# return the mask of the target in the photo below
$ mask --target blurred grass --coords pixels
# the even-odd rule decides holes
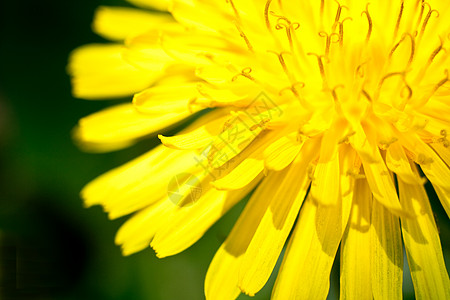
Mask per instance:
[[[8,299],[203,299],[203,280],[210,261],[242,209],[242,202],[207,233],[205,237],[188,250],[176,256],[159,260],[150,249],[129,257],[122,257],[119,247],[114,245],[114,234],[126,218],[110,222],[99,207],[84,209],[78,194],[84,184],[100,174],[145,152],[157,142],[155,138],[141,142],[129,149],[107,154],[86,154],[74,146],[70,133],[80,117],[111,105],[110,101],[97,102],[74,99],[70,93],[70,82],[65,70],[69,52],[82,44],[103,41],[91,32],[90,26],[95,8],[102,4],[127,5],[121,1],[92,0],[68,1],[44,0],[40,1],[1,1],[0,6],[0,237],[3,244],[0,248],[0,260],[4,265],[0,267],[0,295]],[[441,221],[439,225],[448,258],[449,226],[445,214],[435,200],[432,205]],[[270,282],[254,299],[268,299],[274,279],[273,275]],[[332,293],[339,290],[334,282],[331,287]],[[334,272],[335,278],[339,273],[338,268]],[[251,299],[242,295],[239,299]]]

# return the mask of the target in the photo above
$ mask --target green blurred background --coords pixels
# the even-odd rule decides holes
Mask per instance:
[[[78,192],[90,179],[145,152],[156,144],[156,138],[141,142],[132,148],[108,154],[92,154],[80,152],[71,139],[71,131],[81,117],[110,105],[110,101],[87,101],[72,98],[70,90],[70,82],[65,69],[70,51],[85,43],[106,42],[91,32],[90,26],[95,9],[100,5],[116,5],[127,6],[127,2],[100,0],[59,1],[55,0],[35,1],[0,1],[0,250],[0,299],[203,299],[203,281],[210,261],[242,209],[243,202],[232,210],[195,245],[179,255],[159,260],[150,248],[129,257],[123,257],[114,242],[115,232],[126,218],[110,221],[100,207],[84,209]],[[432,200],[439,223],[444,248],[448,259],[450,231],[448,219],[437,201]],[[268,299],[274,279],[273,275],[270,282],[254,299]],[[405,300],[414,298],[410,280],[406,274]],[[333,280],[330,299],[335,299],[339,287]],[[334,279],[338,279],[338,268],[333,268]],[[240,299],[251,299],[243,295]]]

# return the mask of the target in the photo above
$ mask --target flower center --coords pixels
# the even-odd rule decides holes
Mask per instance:
[[[428,121],[416,111],[426,105],[430,98],[442,94],[442,88],[449,80],[448,69],[442,68],[442,62],[449,57],[445,47],[450,36],[439,36],[436,32],[444,32],[437,21],[440,13],[425,1],[400,2],[398,7],[385,3],[354,3],[350,6],[341,5],[338,1],[330,2],[321,1],[319,8],[306,1],[300,5],[281,1],[268,0],[265,5],[263,21],[273,40],[269,42],[265,39],[252,39],[255,35],[248,26],[242,26],[238,10],[232,1],[228,0],[236,16],[236,26],[249,51],[260,61],[265,62],[265,70],[270,76],[263,75],[259,68],[247,67],[234,77],[233,81],[243,77],[263,86],[267,90],[278,94],[279,105],[290,101],[299,107],[300,115],[310,118],[315,115],[319,115],[328,120],[327,124],[331,126],[331,119],[342,118],[350,123],[371,122],[385,129],[393,125],[399,130],[423,129]],[[387,134],[380,142],[384,148],[395,140]],[[274,79],[274,74],[282,74],[283,80]],[[300,127],[305,124],[302,120]]]

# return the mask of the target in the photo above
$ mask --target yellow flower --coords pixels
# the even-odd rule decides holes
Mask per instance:
[[[265,285],[285,244],[286,250],[272,295],[273,299],[325,299],[328,293],[330,270],[340,245],[340,291],[342,299],[402,299],[403,244],[406,251],[417,299],[450,299],[450,284],[442,253],[440,240],[424,184],[430,181],[446,211],[450,214],[450,150],[447,136],[450,132],[450,9],[447,0],[382,0],[369,3],[357,0],[297,0],[129,0],[135,4],[170,11],[166,13],[130,8],[100,7],[95,17],[94,31],[116,43],[83,46],[72,54],[69,69],[73,79],[73,90],[76,97],[93,99],[134,95],[132,103],[118,105],[82,119],[76,130],[76,138],[89,150],[106,151],[127,147],[140,139],[193,116],[199,117],[177,136],[159,136],[163,145],[91,182],[81,193],[87,205],[102,204],[112,219],[135,212],[119,231],[116,240],[127,256],[151,245],[159,257],[174,255],[192,245],[223,215],[247,194],[255,189],[234,228],[216,254],[206,275],[205,292],[207,299],[234,299],[242,292],[253,296]]]

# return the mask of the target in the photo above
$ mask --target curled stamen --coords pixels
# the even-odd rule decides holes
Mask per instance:
[[[423,22],[422,27],[420,33],[420,35],[423,35],[426,27],[428,23],[428,22],[431,17],[433,13],[436,13],[436,18],[439,18],[440,15],[438,11],[434,9],[431,8],[430,4],[429,4],[426,2],[424,2],[423,4],[423,8],[426,5],[429,9],[429,10]]]
[[[386,74],[381,80],[378,86],[378,91],[380,91],[382,86],[383,86],[384,82],[389,78],[396,76],[401,76],[404,83],[407,85],[405,79],[406,70],[402,72],[394,72]]]
[[[366,10],[361,13],[361,17],[363,14],[366,15],[368,21],[369,29],[368,27],[368,32],[366,37],[366,41],[367,43],[370,39],[372,31],[373,23],[372,24],[372,19],[369,12],[368,8],[370,3],[367,3],[366,8]]]
[[[236,81],[239,76],[242,76],[249,79],[253,81],[256,81],[250,73],[252,72],[252,68],[251,67],[247,67],[242,70],[240,74],[235,75],[232,79],[232,82]]]
[[[296,30],[300,28],[300,23],[296,22],[292,22],[290,26],[291,31],[292,30]]]
[[[287,18],[281,15],[278,15],[271,11],[270,14],[278,18],[277,21],[275,28],[277,30],[285,29],[288,40],[292,50],[293,48],[292,31],[299,29],[300,25],[298,22],[292,22]]]
[[[287,17],[281,15],[277,15],[275,12],[271,11],[270,10],[270,14],[273,16],[278,18],[277,21],[276,29],[279,30],[283,28],[288,28],[290,26],[291,22]],[[284,21],[285,23],[281,22]]]
[[[327,56],[329,55],[330,47],[331,43],[335,43],[339,42],[340,38],[339,34],[335,33],[333,33],[330,35],[327,33],[323,31],[319,32],[319,34],[320,37],[324,37],[326,38],[325,55]],[[336,36],[337,38],[338,39],[333,41],[333,36]]]
[[[336,0],[335,1],[338,6],[335,18],[334,23],[332,27],[332,31],[334,31],[336,27],[339,23],[340,15],[341,17],[342,9],[344,8],[348,10],[350,8],[346,7],[348,6],[342,5]]]
[[[344,32],[344,28],[343,26],[345,21],[350,20],[354,20],[350,17],[348,17],[346,18],[340,22],[339,23],[339,44],[342,48],[343,44]]]
[[[442,51],[446,51],[443,47],[443,42],[441,38],[440,43],[440,45],[434,50],[430,56],[429,61],[429,63],[432,63],[436,56]]]
[[[406,79],[406,75],[407,71],[402,71],[404,72],[395,72],[386,74],[379,83],[377,97],[382,86],[387,79],[396,76],[401,76],[402,81],[404,85],[401,91],[400,92],[400,96],[401,98],[405,98],[408,100],[412,98],[413,92],[411,86],[407,83]]]
[[[398,48],[402,42],[406,39],[407,35],[410,39],[411,45],[411,51],[410,56],[408,61],[408,65],[410,65],[412,63],[415,53],[415,41],[413,36],[409,33],[405,33],[400,40],[392,49],[389,55],[389,59],[391,59],[394,53]]]
[[[397,36],[401,21],[404,9],[404,0],[402,0],[402,1],[399,14],[397,20],[395,29],[394,34],[394,39]]]
[[[300,89],[304,88],[305,84],[306,83],[300,82],[296,82],[289,87],[283,88],[285,89],[280,90],[279,95],[281,96],[286,90],[290,91],[297,97],[299,97],[298,89]]]
[[[417,19],[417,25],[415,26],[416,28],[417,29],[421,22],[425,8],[425,1],[423,0],[421,0],[422,4],[419,6],[421,7],[420,12]],[[419,4],[419,1],[417,1],[417,4]]]

